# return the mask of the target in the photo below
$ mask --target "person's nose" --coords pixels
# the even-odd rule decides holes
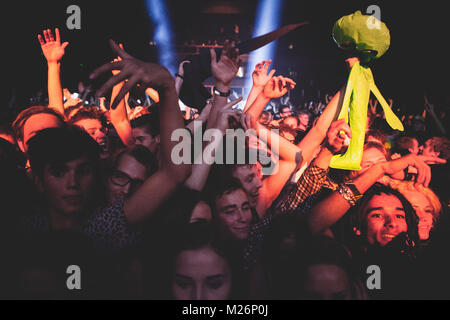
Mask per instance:
[[[130,193],[131,187],[131,183],[128,183],[122,187],[122,193],[126,196]]]
[[[262,187],[262,181],[260,177],[258,176],[255,178],[256,182],[256,186],[258,190]]]
[[[385,217],[385,226],[389,228],[394,229],[397,227],[397,222],[396,224],[395,218],[394,220],[391,216],[387,215]]]
[[[192,300],[204,300],[203,293],[203,289],[201,285],[195,285],[195,288],[193,288],[192,293],[193,293],[191,297]]]
[[[95,137],[96,140],[101,139],[105,137],[106,137],[105,131],[104,133],[102,130],[97,130]]]
[[[251,217],[247,210],[241,209],[239,209],[238,220],[239,222],[243,223],[247,223],[250,219]]]
[[[78,178],[75,172],[76,171],[69,171],[66,176],[66,187],[72,189],[77,188],[79,183]]]

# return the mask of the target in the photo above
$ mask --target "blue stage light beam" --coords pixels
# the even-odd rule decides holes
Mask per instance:
[[[281,18],[282,14],[283,0],[260,0],[257,10],[253,37],[256,37],[268,33],[280,27]],[[252,73],[256,64],[264,60],[272,59],[273,62],[276,47],[276,41],[274,41],[250,53],[249,60],[247,66],[247,70]],[[252,88],[252,78],[251,76],[246,80],[245,87],[248,88]],[[273,63],[272,61],[271,68],[272,68]]]
[[[174,75],[177,69],[176,64],[175,52],[173,44],[173,35],[171,27],[170,20],[165,2],[164,0],[146,0],[147,11],[154,24],[154,40],[158,49],[158,53],[159,63],[168,69]]]

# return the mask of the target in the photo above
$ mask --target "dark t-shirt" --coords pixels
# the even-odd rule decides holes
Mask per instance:
[[[135,246],[141,233],[136,227],[130,225],[126,219],[123,207],[124,205],[124,200],[120,200],[110,206],[95,208],[91,214],[75,219],[72,230],[77,231],[91,239],[96,249],[106,252],[111,252]],[[20,224],[23,232],[28,233],[43,233],[51,231],[50,216],[43,214],[35,214],[29,216],[23,217]]]

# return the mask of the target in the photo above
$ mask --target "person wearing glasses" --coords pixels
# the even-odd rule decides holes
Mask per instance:
[[[107,196],[109,206],[122,199],[127,198],[133,194],[144,182],[147,178],[156,172],[158,168],[156,157],[145,147],[141,145],[136,145],[129,149],[122,150],[113,157],[112,165],[110,168],[107,180]]]

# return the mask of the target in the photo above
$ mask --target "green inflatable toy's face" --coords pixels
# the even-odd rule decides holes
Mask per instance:
[[[335,24],[332,31],[333,38],[339,47],[345,50],[357,51],[366,61],[380,57],[388,50],[390,43],[390,35],[389,30],[383,22],[370,15],[362,15],[360,11],[358,11],[350,15],[345,16],[339,19]]]

